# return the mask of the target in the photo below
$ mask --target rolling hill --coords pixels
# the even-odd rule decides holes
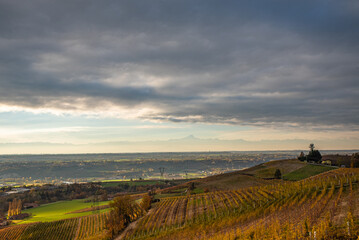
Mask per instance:
[[[357,239],[359,234],[359,169],[338,168],[308,164],[295,160],[280,160],[266,163],[246,169],[195,180],[189,183],[159,191],[156,197],[160,197],[159,202],[153,203],[150,210],[132,223],[117,239],[141,240],[158,239],[166,240],[199,239],[213,240],[220,239],[338,239]],[[66,239],[70,240],[79,239],[106,239],[106,225],[107,213],[91,215],[49,222],[16,225],[0,229],[0,239],[16,240],[27,239],[45,240],[49,239]],[[304,179],[297,181],[287,181],[273,178],[272,172],[279,168],[284,176]],[[196,187],[190,192],[183,194],[192,182]],[[206,188],[209,192],[203,192]]]
[[[274,178],[274,174],[277,168],[280,170],[284,179],[287,175],[289,180],[291,180],[291,174],[302,169],[307,173],[304,177],[309,177],[323,172],[336,169],[333,167],[314,165],[308,164],[295,159],[288,159],[284,160],[276,160],[257,165],[253,167],[242,170],[212,176],[191,181],[195,186],[195,193],[202,193],[206,188],[210,191],[229,190],[266,185],[272,184],[280,182],[280,180]],[[183,193],[188,187],[189,183],[185,183],[174,187],[161,190],[160,193]],[[296,181],[300,179],[292,179]]]

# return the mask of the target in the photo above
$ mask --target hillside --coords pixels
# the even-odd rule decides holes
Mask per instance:
[[[359,169],[334,169],[330,167],[306,164],[296,160],[281,160],[267,163],[243,170],[209,177],[193,181],[196,187],[190,194],[179,196],[188,187],[188,183],[178,187],[170,188],[160,194],[160,201],[152,204],[152,208],[146,213],[137,215],[132,224],[117,239],[143,240],[152,239],[172,240],[193,239],[310,239],[314,236],[318,239],[357,239],[359,232]],[[91,215],[48,222],[15,225],[0,230],[0,239],[16,240],[27,239],[41,240],[54,239],[89,239],[106,240],[106,221],[109,213],[100,213]],[[288,181],[269,179],[273,170],[279,168],[285,176],[308,177],[299,181]],[[207,193],[200,193],[205,187],[211,191]]]
[[[217,175],[199,179],[192,181],[195,186],[194,193],[203,193],[205,189],[212,191],[237,189],[249,187],[262,186],[279,182],[281,181],[274,178],[274,174],[277,168],[281,171],[283,177],[288,176],[290,181],[290,174],[301,169],[307,168],[304,170],[309,174],[305,177],[308,177],[327,171],[334,169],[335,168],[324,166],[316,166],[305,163],[295,159],[287,159],[285,160],[277,160],[264,163],[242,170]],[[173,193],[184,192],[188,187],[188,182],[174,187],[161,190],[160,193]],[[314,167],[317,171],[311,171]]]
[[[257,177],[262,178],[273,178],[276,169],[279,169],[283,175],[287,174],[303,167],[307,164],[296,159],[287,159],[285,160],[276,160],[267,162],[241,171],[243,173],[250,174]]]
[[[18,240],[22,239],[31,240],[66,240],[64,239],[73,240],[82,240],[98,239],[96,240],[104,239],[106,232],[105,228],[106,226],[106,222],[108,217],[108,213],[100,213],[76,218],[72,218],[50,222],[41,222],[29,224],[23,224],[7,227],[0,229],[0,239],[13,240]]]
[[[357,239],[359,232],[359,191],[358,187],[359,169],[337,169],[332,171],[326,172],[304,180],[295,182],[284,182],[277,184],[245,188],[239,190],[221,191],[189,196],[164,198],[157,206],[144,217],[139,220],[135,228],[127,232],[123,239],[157,239],[168,240],[199,239],[314,239],[336,239]]]
[[[295,181],[300,180],[314,176],[321,173],[335,169],[337,168],[335,167],[330,166],[316,165],[308,164],[303,167],[284,175],[282,179]]]

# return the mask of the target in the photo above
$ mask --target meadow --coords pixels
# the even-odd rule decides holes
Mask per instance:
[[[93,214],[92,211],[73,213],[72,212],[87,208],[91,208],[93,204],[92,202],[86,202],[82,199],[77,200],[67,201],[61,201],[53,203],[45,204],[35,208],[28,209],[23,211],[23,213],[28,213],[32,216],[26,219],[22,220],[16,223],[26,224],[24,223],[47,222],[77,217],[89,215]],[[104,201],[102,202],[98,202],[97,206],[107,205],[110,201]],[[103,210],[99,210],[102,212],[108,211],[108,208]]]
[[[308,164],[308,165],[289,173],[284,175],[282,179],[296,181],[304,179],[321,173],[335,169],[337,168],[335,167],[330,166],[316,165]]]

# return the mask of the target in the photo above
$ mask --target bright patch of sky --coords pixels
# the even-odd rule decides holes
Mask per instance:
[[[60,115],[56,115],[43,113],[39,114],[35,114],[27,112],[2,112],[0,115],[0,139],[1,143],[26,142],[72,143],[77,144],[97,143],[121,141],[142,141],[161,140],[178,139],[193,135],[200,138],[216,138],[231,132],[252,129],[249,127],[243,127],[231,125],[208,124],[194,123],[183,123],[159,122],[159,123],[135,119],[129,120],[117,118],[106,118],[72,115],[68,114]]]

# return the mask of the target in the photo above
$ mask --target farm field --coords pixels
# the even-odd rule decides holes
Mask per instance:
[[[91,211],[76,213],[70,213],[72,212],[91,207],[93,203],[91,202],[84,202],[84,198],[79,200],[65,201],[61,201],[53,203],[43,205],[38,207],[25,210],[22,212],[31,214],[31,217],[21,221],[17,223],[23,224],[27,223],[40,222],[47,222],[77,217],[90,215],[94,213]],[[100,203],[99,201],[98,206],[105,205],[109,203],[109,201],[105,201]],[[103,209],[102,211],[108,211],[108,209]]]
[[[309,164],[305,166],[294,171],[284,175],[283,178],[283,179],[287,180],[291,180],[295,181],[304,179],[321,173],[335,169],[337,167],[318,165],[313,165]]]

